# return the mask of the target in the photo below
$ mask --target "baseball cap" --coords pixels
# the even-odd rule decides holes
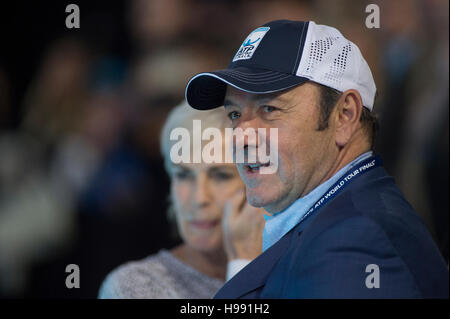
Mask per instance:
[[[223,105],[227,84],[240,90],[256,94],[272,93],[290,88],[301,84],[307,81],[312,81],[342,92],[349,89],[355,89],[361,94],[363,105],[372,111],[376,92],[376,86],[370,69],[357,46],[346,38],[335,28],[324,25],[319,25],[312,21],[275,20],[257,28],[246,37],[234,56],[227,69],[199,73],[192,77],[187,84],[185,94],[188,104],[195,109],[204,110],[215,108]]]

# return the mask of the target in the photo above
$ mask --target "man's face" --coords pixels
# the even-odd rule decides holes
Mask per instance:
[[[224,105],[228,115],[232,121],[233,129],[240,128],[244,130],[251,128],[255,130],[265,128],[268,136],[269,128],[278,128],[278,170],[273,174],[262,174],[244,163],[236,163],[238,171],[246,186],[248,200],[253,206],[263,207],[270,213],[276,213],[286,208],[297,199],[306,195],[323,181],[336,155],[336,148],[332,124],[327,130],[317,131],[319,115],[319,88],[314,84],[308,82],[292,89],[273,94],[253,94],[238,90],[230,86],[227,87]],[[257,143],[250,143],[246,146],[250,152],[258,148]]]

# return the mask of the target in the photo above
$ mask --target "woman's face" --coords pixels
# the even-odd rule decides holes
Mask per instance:
[[[214,163],[186,164],[182,164],[173,165],[171,171],[171,189],[172,199],[175,209],[178,229],[183,241],[195,249],[203,251],[210,251],[222,249],[222,232],[221,221],[226,201],[239,190],[245,187],[240,177],[234,164],[218,164]]]

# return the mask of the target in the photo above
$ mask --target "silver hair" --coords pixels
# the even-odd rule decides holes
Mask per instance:
[[[191,108],[186,101],[183,101],[170,112],[162,129],[160,139],[160,147],[166,170],[170,177],[170,150],[175,141],[170,141],[170,134],[173,129],[178,128],[186,128],[192,136],[193,126],[193,120],[201,120],[202,130],[211,127],[217,128],[223,131],[228,127],[231,127],[231,122],[227,117],[225,109],[221,107],[210,110],[201,111]]]
[[[193,126],[193,120],[201,120],[202,130],[203,130],[209,127],[214,127],[224,131],[226,128],[231,126],[231,122],[226,115],[225,109],[221,107],[205,111],[201,111],[191,108],[186,101],[183,101],[170,112],[161,131],[160,140],[160,148],[164,161],[165,169],[171,179],[172,175],[170,170],[171,166],[170,150],[175,141],[170,141],[170,134],[172,130],[179,127],[186,128],[192,136]],[[176,221],[176,213],[172,198],[173,194],[171,192],[167,198],[168,202],[168,219],[171,225],[171,235],[175,238],[179,238],[179,232]]]

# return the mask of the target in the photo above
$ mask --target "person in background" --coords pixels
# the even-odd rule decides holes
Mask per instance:
[[[171,181],[169,217],[175,220],[177,230],[182,240],[181,244],[169,250],[163,248],[157,253],[142,260],[129,262],[118,267],[109,274],[101,285],[99,299],[140,298],[156,299],[171,298],[212,298],[225,282],[262,252],[262,231],[264,227],[263,209],[250,206],[246,201],[244,185],[233,163],[186,163],[174,164],[170,157],[170,151],[175,142],[169,138],[173,128],[186,128],[193,135],[193,120],[201,120],[202,128],[214,127],[222,130],[222,137],[228,121],[222,108],[206,112],[191,109],[184,101],[170,113],[162,130],[161,141],[161,149],[165,163],[165,167]],[[222,144],[227,147],[228,142],[224,140]]]

